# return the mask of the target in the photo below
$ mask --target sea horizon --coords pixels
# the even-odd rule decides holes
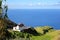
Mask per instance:
[[[60,29],[60,17],[59,19],[60,15],[60,9],[9,9],[8,12],[9,19],[10,19],[18,24],[21,23],[25,24],[26,26],[30,26],[34,27],[39,26],[51,26],[56,29]]]

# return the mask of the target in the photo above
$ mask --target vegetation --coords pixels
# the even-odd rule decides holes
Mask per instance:
[[[8,8],[6,4],[2,7],[2,2],[5,1],[6,3],[6,0],[0,0],[0,40],[6,40],[7,37],[9,39],[10,38],[10,34],[7,29],[7,26],[11,24],[8,24],[12,22],[10,21],[9,21],[7,13]],[[13,25],[13,24],[12,23],[12,25]]]
[[[6,32],[6,25],[3,20],[4,19],[0,19],[0,38],[1,40],[5,38]]]
[[[3,11],[2,4],[2,0],[0,0],[0,40],[2,40],[6,39],[7,35],[6,37],[7,34],[5,33],[7,32],[6,28],[7,24],[5,22],[3,18],[3,13],[2,9]]]
[[[35,40],[58,40],[59,39],[60,40],[59,37],[60,39],[59,35],[60,37],[60,30],[56,30],[58,31],[49,32],[43,35],[39,36],[34,36],[30,37],[32,38],[32,40],[34,39]]]
[[[60,38],[60,30],[54,30],[53,27],[48,26],[36,27],[34,28],[32,27],[28,29],[23,30],[20,32],[11,30],[7,30],[8,28],[13,26],[17,25],[17,24],[13,22],[9,19],[7,14],[8,6],[5,4],[2,8],[2,2],[5,1],[6,3],[6,0],[0,0],[0,40],[10,40],[8,39],[15,40],[23,40],[21,39],[26,40],[59,40]]]
[[[44,26],[42,27],[41,25],[40,27],[30,28],[34,30],[35,29],[40,35],[35,36],[35,35],[25,32],[12,31],[12,30],[9,31],[11,35],[11,39],[14,40],[23,40],[21,39],[25,40],[29,39],[30,40],[56,40],[60,39],[60,30],[54,30],[52,27],[48,26]],[[44,30],[48,30],[48,32],[44,33]]]
[[[26,33],[27,33],[31,34],[35,36],[39,35],[39,34],[32,26],[31,28],[22,30],[21,32]]]
[[[16,40],[20,40],[20,38],[23,38],[25,40],[25,39],[36,40],[52,40],[57,34],[58,36],[60,32],[53,29],[52,27],[48,26],[43,26],[45,27],[40,27],[30,28],[34,30],[34,29],[41,35],[36,35],[38,36],[28,33],[27,32],[27,31],[23,32],[11,31],[10,29],[9,33],[10,32],[13,39]],[[44,33],[44,30],[48,30],[48,32]],[[30,30],[30,32],[31,32],[31,31]],[[57,33],[56,34],[56,32],[57,32]],[[55,33],[55,34],[54,35],[54,33]]]
[[[10,33],[10,38],[9,39],[13,40],[17,40],[15,39],[20,40],[20,38],[25,40],[26,39],[30,39],[30,38],[32,35],[28,33],[26,33],[15,31],[9,31]]]
[[[54,31],[53,27],[47,26],[42,26],[38,27],[35,27],[35,29],[38,33],[43,34],[44,34],[48,32]]]

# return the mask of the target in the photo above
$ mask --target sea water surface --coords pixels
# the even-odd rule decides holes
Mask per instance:
[[[55,28],[56,29],[60,29],[60,9],[9,9],[8,11],[8,15],[11,20],[17,23],[23,23],[27,26],[33,26],[31,27],[42,26],[51,26]]]

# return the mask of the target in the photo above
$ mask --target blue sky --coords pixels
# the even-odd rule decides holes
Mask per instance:
[[[7,0],[8,5],[10,9],[60,9],[60,0]]]

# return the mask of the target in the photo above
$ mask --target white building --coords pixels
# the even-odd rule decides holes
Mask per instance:
[[[22,24],[21,24],[19,25],[18,25],[14,27],[13,26],[13,31],[21,31],[21,30],[30,28],[31,27],[26,27]]]

